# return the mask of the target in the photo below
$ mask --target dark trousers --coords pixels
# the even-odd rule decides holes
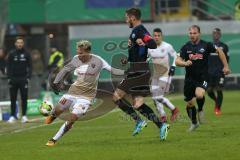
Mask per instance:
[[[27,107],[28,91],[28,82],[25,78],[24,80],[10,80],[9,84],[10,88],[10,92],[11,108],[11,116],[14,116],[16,111],[16,103],[18,90],[20,90],[21,98],[22,105],[21,103],[22,109],[22,115],[24,116],[26,115]]]

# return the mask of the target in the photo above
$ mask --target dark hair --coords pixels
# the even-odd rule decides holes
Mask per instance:
[[[214,28],[213,31],[216,32],[221,32],[221,29],[219,28]]]
[[[163,33],[162,32],[162,30],[160,28],[156,28],[152,31],[155,32]]]
[[[196,28],[200,34],[200,27],[197,25],[191,25],[193,26],[189,27],[189,29],[194,28]]]
[[[133,16],[138,20],[142,19],[141,18],[141,10],[138,8],[130,8],[126,10],[125,13],[130,16]]]
[[[24,38],[22,36],[18,36],[15,38],[15,42],[20,39],[24,41]]]

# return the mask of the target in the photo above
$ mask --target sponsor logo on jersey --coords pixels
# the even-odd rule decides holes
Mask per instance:
[[[211,56],[218,56],[218,54],[216,53],[210,53]]]
[[[95,68],[96,65],[92,63],[91,66],[93,68]]]
[[[194,60],[203,59],[203,55],[198,53],[194,53],[196,54],[189,54],[189,58],[190,60]]]
[[[206,50],[203,48],[202,48],[198,51],[202,53]]]
[[[187,53],[192,53],[192,51],[187,51]]]

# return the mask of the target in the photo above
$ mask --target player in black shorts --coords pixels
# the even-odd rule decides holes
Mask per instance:
[[[228,74],[229,70],[227,62],[225,55],[221,49],[217,47],[212,45],[212,43],[209,43],[200,39],[200,27],[196,25],[192,25],[189,29],[189,35],[190,41],[185,44],[180,50],[180,55],[178,55],[176,61],[176,65],[181,67],[185,67],[186,72],[185,77],[184,92],[185,100],[187,103],[186,109],[188,115],[192,122],[190,127],[187,131],[192,131],[196,129],[199,125],[197,118],[197,113],[194,102],[195,96],[198,105],[199,121],[202,122],[201,116],[203,116],[203,112],[202,110],[205,100],[204,95],[207,88],[207,84],[208,62],[208,58],[209,54],[214,52],[218,54],[220,59],[224,66],[223,71],[224,74]]]
[[[128,60],[125,61],[129,63],[129,67],[126,73],[126,78],[122,80],[122,81],[117,88],[114,93],[113,98],[114,102],[118,105],[120,109],[132,117],[136,121],[136,125],[134,130],[133,135],[137,134],[147,125],[145,121],[140,118],[134,109],[135,109],[150,120],[154,122],[160,130],[160,139],[165,141],[168,131],[169,125],[161,122],[159,118],[158,118],[150,107],[144,103],[144,96],[150,93],[149,89],[150,71],[148,66],[147,59],[148,48],[155,49],[157,46],[155,42],[146,29],[141,23],[141,11],[137,8],[131,8],[126,11],[126,22],[132,30],[128,42]],[[132,107],[127,101],[123,99],[126,94],[130,94],[132,97],[133,103]]]
[[[214,111],[216,115],[221,115],[221,109],[223,98],[223,94],[222,90],[224,86],[224,80],[225,76],[223,73],[222,68],[223,70],[223,65],[217,55],[218,54],[214,52],[210,54],[208,61],[208,90],[207,90],[209,97],[215,101],[215,106]],[[213,44],[222,49],[225,54],[226,58],[229,63],[228,47],[226,44],[220,41],[221,35],[221,31],[219,28],[215,28],[212,33],[213,43]],[[215,94],[216,91],[216,96]]]

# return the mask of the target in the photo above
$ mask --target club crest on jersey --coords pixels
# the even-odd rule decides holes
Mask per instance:
[[[189,58],[190,60],[194,60],[203,59],[203,55],[198,53],[194,54],[189,54]]]
[[[203,48],[202,48],[198,51],[202,53],[206,50]]]
[[[131,36],[133,39],[137,36],[133,33]]]
[[[96,65],[95,64],[91,64],[91,67],[94,68],[95,68]]]

